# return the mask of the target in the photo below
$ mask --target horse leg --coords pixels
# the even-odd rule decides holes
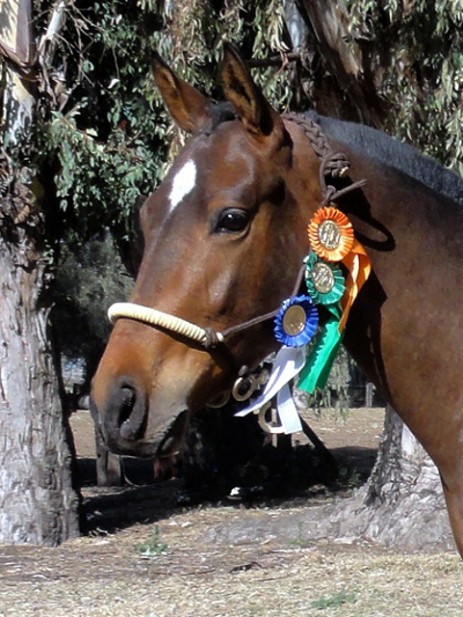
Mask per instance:
[[[442,484],[451,526],[453,533],[456,545],[461,557],[463,558],[463,483],[458,483],[456,487],[452,487],[452,490],[448,487],[442,478]]]

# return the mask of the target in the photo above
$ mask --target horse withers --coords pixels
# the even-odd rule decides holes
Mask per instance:
[[[166,456],[180,449],[188,419],[212,399],[229,390],[240,372],[251,370],[282,344],[275,339],[271,315],[298,287],[301,265],[310,248],[306,226],[327,193],[324,176],[328,154],[342,151],[350,165],[347,175],[331,180],[339,197],[337,205],[348,217],[371,262],[372,273],[358,295],[348,319],[344,339],[345,346],[433,458],[440,472],[457,546],[463,555],[463,385],[460,374],[463,363],[463,286],[458,282],[463,258],[463,181],[430,159],[372,129],[309,114],[297,116],[277,114],[254,83],[242,59],[232,47],[227,45],[220,72],[226,102],[216,105],[178,77],[159,57],[154,64],[154,77],[168,111],[180,127],[192,135],[156,192],[147,199],[140,213],[145,243],[144,255],[130,300],[137,309],[133,315],[115,311],[116,323],[93,382],[93,406],[97,424],[107,446],[116,452],[138,456]],[[363,188],[355,188],[360,179],[368,180]]]

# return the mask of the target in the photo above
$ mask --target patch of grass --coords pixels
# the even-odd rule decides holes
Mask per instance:
[[[166,552],[168,547],[166,543],[162,542],[160,538],[160,531],[157,525],[155,525],[152,530],[150,539],[148,541],[137,546],[137,550],[139,554],[142,558],[148,559],[152,559]]]
[[[356,598],[355,593],[344,591],[339,592],[330,596],[323,596],[317,600],[313,601],[311,604],[311,608],[319,610],[323,610],[329,608],[333,608],[341,606],[345,604],[355,602]]]

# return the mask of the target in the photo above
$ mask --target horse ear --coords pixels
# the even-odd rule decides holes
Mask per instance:
[[[209,105],[209,100],[196,89],[188,84],[177,76],[156,52],[154,54],[152,68],[155,81],[167,110],[180,128],[189,133],[196,133],[210,120]]]
[[[270,105],[261,91],[254,82],[248,69],[235,47],[229,43],[224,43],[224,57],[220,71],[220,76],[225,97],[234,107],[248,131],[258,137],[266,137],[275,132],[283,133],[283,122],[280,116]]]

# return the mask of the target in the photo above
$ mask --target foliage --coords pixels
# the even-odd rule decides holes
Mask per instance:
[[[149,68],[152,51],[156,49],[188,81],[218,98],[221,94],[215,77],[224,39],[233,41],[246,57],[261,60],[291,51],[284,15],[286,3],[281,0],[261,0],[251,3],[245,0],[184,0],[162,3],[152,0],[124,3],[108,0],[97,3],[81,0],[67,5],[67,18],[64,29],[56,43],[46,77],[59,108],[42,119],[36,164],[43,165],[43,158],[53,159],[57,195],[65,224],[84,237],[91,235],[104,224],[117,227],[119,234],[136,210],[139,197],[150,192],[164,174],[166,157],[170,161],[183,139],[166,118],[159,97],[152,85]],[[346,14],[352,42],[363,48],[363,69],[372,75],[377,94],[391,105],[384,127],[455,168],[462,167],[463,148],[461,91],[463,87],[463,67],[462,38],[463,10],[460,0],[406,3],[400,0],[343,0],[342,7]],[[304,95],[289,62],[279,69],[264,63],[254,76],[276,108],[282,110],[295,107]],[[312,65],[304,63],[301,69],[306,81],[311,79]],[[316,45],[309,32],[305,46],[312,51]],[[45,21],[46,11],[41,11],[39,20]]]
[[[46,167],[54,170],[55,189],[63,225],[74,238],[87,239],[107,224],[127,234],[140,196],[148,194],[154,188],[160,160],[163,156],[162,139],[165,129],[156,112],[150,106],[145,92],[151,87],[149,80],[149,59],[154,45],[152,31],[158,24],[145,19],[142,12],[127,4],[108,1],[97,3],[76,2],[68,5],[65,25],[50,61],[51,65],[44,68],[49,87],[47,93],[53,100],[55,109],[48,113],[43,111],[38,131],[35,164],[39,171]]]
[[[122,3],[111,0],[95,3],[82,1],[67,4],[65,25],[49,57],[51,65],[44,68],[49,94],[57,108],[49,114],[43,111],[37,142],[35,164],[41,170],[45,163],[55,170],[56,193],[64,223],[74,234],[86,239],[103,224],[117,226],[118,234],[136,210],[139,197],[151,192],[165,171],[166,150],[176,131],[167,123],[161,102],[152,84],[150,70],[152,51],[157,50],[187,80],[208,92],[218,95],[215,77],[223,40],[233,40],[248,56],[261,57],[285,48],[282,38],[284,25],[281,2],[274,0],[260,0],[256,3],[203,0],[172,2],[159,9],[159,3],[145,0],[134,3]],[[279,107],[287,106],[291,97],[290,84],[272,69],[258,72],[257,79]]]
[[[71,238],[87,238],[106,225],[128,232],[130,219],[133,215],[137,202],[141,195],[151,192],[153,179],[156,173],[153,159],[143,143],[130,142],[122,131],[112,131],[104,145],[98,142],[95,136],[95,132],[90,129],[83,131],[78,129],[76,119],[77,111],[66,115],[54,114],[47,128],[48,145],[57,154],[60,170],[57,177],[56,194],[59,200],[59,205]]]
[[[426,0],[407,2],[400,0],[388,0],[381,2],[374,0],[343,0],[353,40],[361,41],[364,52],[364,58],[368,58],[367,69],[374,77],[375,86],[380,96],[390,103],[391,109],[386,121],[386,128],[395,135],[409,141],[456,170],[463,174],[463,107],[462,102],[463,80],[463,5],[461,0],[439,0],[431,3]]]
[[[107,229],[102,237],[92,239],[83,246],[72,250],[67,246],[63,246],[55,283],[55,296],[56,300],[52,315],[60,352],[71,358],[83,357],[87,359],[87,368],[92,373],[109,333],[110,325],[106,315],[107,306],[128,296],[132,281],[123,266],[111,236]]]

